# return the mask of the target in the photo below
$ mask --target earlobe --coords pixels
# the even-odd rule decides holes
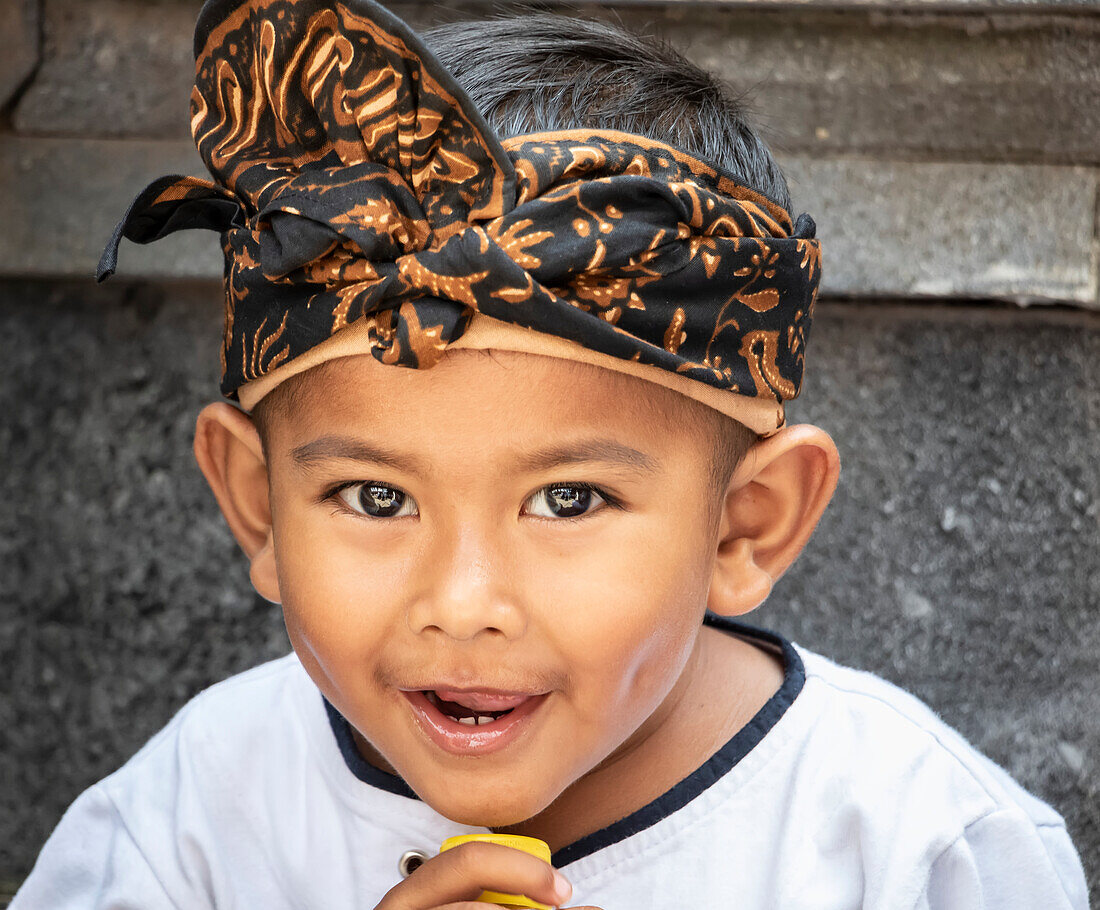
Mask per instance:
[[[803,549],[834,492],[839,475],[839,456],[833,440],[822,430],[809,424],[784,428],[772,436],[760,440],[750,449],[734,474],[721,507],[715,564],[708,600],[708,609],[723,616],[741,615],[757,607],[766,599],[773,585]]]
[[[255,588],[264,598],[275,603],[281,602],[276,570],[267,467],[259,435],[249,416],[227,403],[215,402],[206,406],[197,417],[194,451],[199,466],[213,492],[230,529],[251,563],[250,577]]]

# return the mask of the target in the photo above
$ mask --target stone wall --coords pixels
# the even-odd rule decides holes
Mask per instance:
[[[914,692],[1067,819],[1096,895],[1100,895],[1100,373],[1100,247],[1097,234],[1100,167],[1100,2],[1017,0],[678,3],[591,5],[586,10],[656,31],[754,97],[757,118],[791,180],[794,209],[815,215],[826,252],[823,292],[811,342],[807,384],[792,416],[822,424],[837,438],[845,465],[838,497],[802,558],[758,615],[759,621],[842,661],[872,670]],[[0,665],[14,669],[0,692],[0,891],[13,892],[64,809],[81,789],[117,767],[201,687],[288,649],[279,614],[250,591],[243,562],[189,453],[194,415],[216,392],[220,255],[211,235],[175,236],[150,247],[122,246],[119,279],[98,287],[89,279],[103,243],[134,192],[160,173],[202,173],[186,130],[195,0],[0,0],[0,213],[0,331],[8,344],[0,365]],[[452,1],[394,7],[414,24],[480,14],[484,6]]]

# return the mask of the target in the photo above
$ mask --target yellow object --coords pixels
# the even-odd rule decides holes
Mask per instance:
[[[533,855],[549,863],[551,858],[551,851],[545,842],[536,838],[515,835],[499,834],[473,834],[451,837],[444,841],[440,848],[440,853],[467,842],[486,842],[511,847]],[[549,906],[532,900],[522,895],[508,894],[489,891],[483,891],[476,901],[495,904],[508,908],[534,908],[534,910],[550,910]]]

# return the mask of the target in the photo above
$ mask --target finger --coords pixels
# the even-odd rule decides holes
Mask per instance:
[[[456,903],[451,903],[435,908],[431,908],[431,910],[489,910],[490,905],[482,902],[472,901],[463,901]],[[593,905],[581,905],[569,908],[561,908],[561,910],[603,910]]]
[[[482,902],[472,901],[463,901],[455,903],[449,903],[436,908],[431,908],[431,910],[488,910],[492,906]]]
[[[375,910],[425,910],[449,904],[475,900],[483,890],[524,895],[533,900],[557,907],[565,903],[573,891],[569,882],[549,864],[520,850],[496,844],[481,842],[469,842],[444,852],[424,863],[406,879],[390,890]]]

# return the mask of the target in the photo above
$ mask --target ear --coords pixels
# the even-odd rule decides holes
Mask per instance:
[[[809,424],[787,427],[753,445],[733,474],[720,510],[716,560],[707,605],[715,613],[728,616],[741,615],[760,605],[768,597],[773,585],[803,549],[832,496],[840,473],[839,456],[833,440],[822,430]]]
[[[258,431],[248,415],[227,403],[217,402],[206,406],[197,417],[194,453],[200,468],[212,490],[232,533],[251,562],[250,578],[259,595],[274,603],[281,603],[276,567],[268,484],[268,472]]]

